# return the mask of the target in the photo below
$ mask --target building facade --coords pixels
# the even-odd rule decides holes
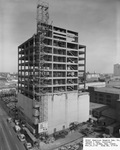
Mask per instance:
[[[120,89],[107,87],[95,88],[97,87],[89,87],[88,89],[90,93],[90,102],[92,102],[102,104],[108,105],[113,108],[116,108],[116,102],[118,101],[120,94]]]
[[[85,80],[82,80],[82,82],[78,83],[78,74],[84,77],[86,70],[86,46],[78,44],[78,32],[73,31],[42,23],[41,22],[39,32],[29,39],[23,43],[18,47],[18,108],[20,112],[29,123],[35,128],[38,133],[39,131],[39,126],[42,122],[44,127],[45,125],[49,134],[54,132],[68,127],[70,122],[77,121],[81,122],[86,121],[89,117],[89,95],[85,93],[80,93],[81,89],[80,85],[85,88]],[[84,117],[83,114],[84,111]]]

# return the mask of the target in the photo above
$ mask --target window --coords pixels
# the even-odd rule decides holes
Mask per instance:
[[[111,104],[111,100],[110,99],[106,99],[106,104],[110,105]]]
[[[103,98],[99,98],[100,101],[103,101]]]
[[[107,99],[106,102],[111,102],[111,100],[109,99]]]
[[[103,94],[99,94],[100,97],[103,97]]]
[[[107,98],[111,98],[111,95],[106,95]]]

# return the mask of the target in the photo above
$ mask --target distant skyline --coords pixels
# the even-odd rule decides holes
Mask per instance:
[[[120,18],[120,0],[49,0],[49,9],[50,19],[49,23],[54,25],[72,30],[79,32],[79,43],[87,46],[87,71],[91,72],[104,73],[113,73],[113,65],[116,63],[120,63]],[[0,32],[0,72],[17,72],[18,60],[18,46],[32,36],[36,31],[36,14],[37,0],[0,0]]]

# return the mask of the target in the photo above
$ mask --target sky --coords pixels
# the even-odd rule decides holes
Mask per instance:
[[[113,65],[116,63],[120,63],[120,18],[120,0],[48,0],[49,4],[49,17],[50,15],[49,23],[53,25],[79,32],[79,44],[86,45],[87,65],[87,71],[91,72],[102,73],[113,73]],[[0,72],[17,72],[18,60],[18,46],[32,36],[36,31],[36,14],[37,0],[0,0]]]

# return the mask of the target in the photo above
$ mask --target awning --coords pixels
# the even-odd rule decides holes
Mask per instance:
[[[36,142],[37,140],[31,132],[25,127],[23,129],[25,130],[33,142]]]

